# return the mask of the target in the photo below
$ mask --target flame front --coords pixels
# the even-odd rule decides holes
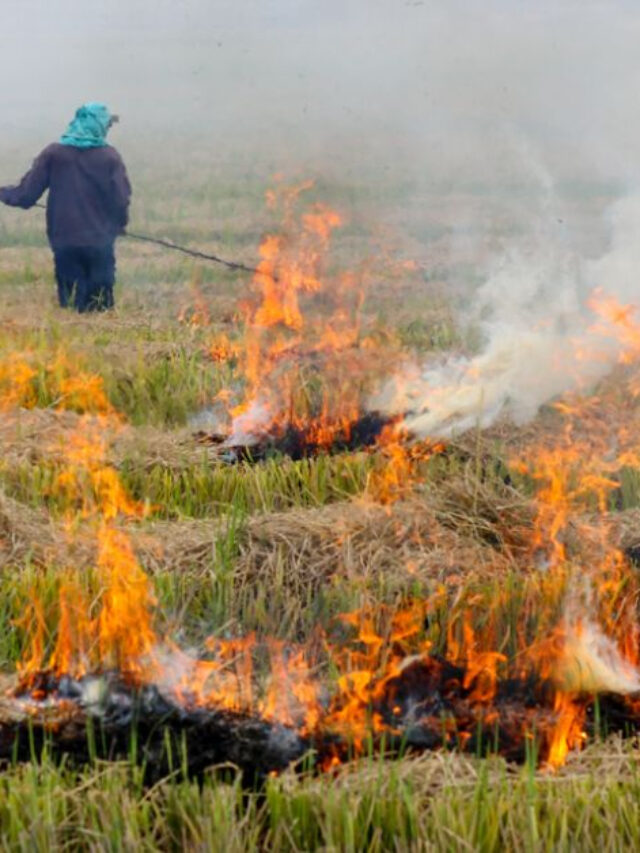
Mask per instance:
[[[230,388],[220,394],[225,404],[237,397],[230,407],[231,427],[228,444],[251,444],[266,434],[277,438],[289,432],[299,434],[301,443],[314,448],[328,448],[337,440],[348,443],[352,426],[364,412],[367,399],[384,376],[390,372],[395,352],[391,349],[376,349],[362,327],[362,308],[369,277],[368,269],[337,273],[329,270],[328,253],[333,232],[344,224],[341,214],[318,202],[300,210],[306,194],[314,188],[311,181],[292,187],[281,187],[267,194],[268,205],[282,216],[280,232],[266,236],[260,247],[260,262],[254,279],[255,299],[244,306],[244,341],[233,349],[244,384],[240,397]],[[212,352],[231,351],[222,340],[212,344]]]

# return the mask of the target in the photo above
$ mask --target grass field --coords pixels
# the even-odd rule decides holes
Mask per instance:
[[[0,412],[0,670],[13,672],[31,636],[19,619],[35,590],[51,616],[46,642],[55,643],[56,596],[61,577],[72,568],[95,596],[95,482],[79,475],[73,489],[60,488],[60,474],[68,468],[68,448],[91,406],[64,382],[77,375],[98,383],[117,418],[105,428],[105,464],[144,512],[117,517],[154,589],[156,630],[190,648],[200,648],[207,638],[255,634],[305,644],[344,612],[385,604],[398,610],[409,601],[437,599],[428,639],[440,653],[467,605],[481,628],[498,600],[491,629],[502,653],[515,656],[524,613],[531,638],[549,630],[562,599],[536,610],[554,580],[538,570],[527,543],[536,519],[536,472],[508,465],[535,435],[553,437],[560,430],[560,414],[548,409],[522,429],[501,424],[489,432],[460,436],[447,455],[419,461],[390,503],[378,487],[395,462],[383,453],[346,453],[299,461],[276,457],[259,464],[223,465],[193,437],[188,419],[242,379],[237,362],[211,356],[221,338],[241,341],[240,303],[252,293],[248,278],[151,246],[121,239],[115,313],[81,317],[55,307],[50,254],[42,236],[42,212],[0,212],[0,390],[6,397]],[[45,755],[32,763],[3,766],[0,775],[0,843],[11,850],[245,850],[249,849],[402,850],[620,850],[640,847],[638,743],[604,731],[553,773],[532,759],[517,767],[499,757],[437,752],[391,759],[371,753],[327,775],[289,771],[269,779],[262,790],[246,790],[230,767],[193,782],[177,773],[148,788],[137,762],[96,762],[80,769]],[[395,352],[425,354],[473,348],[473,336],[451,320],[462,291],[477,279],[470,256],[451,253],[448,241],[457,209],[446,196],[427,197],[428,215],[403,224],[422,253],[417,268],[403,267],[399,232],[377,226],[376,218],[399,227],[406,188],[382,184],[376,189],[324,180],[309,195],[344,212],[348,221],[336,238],[331,263],[341,270],[366,261],[369,287],[363,309],[363,335]],[[221,166],[198,178],[168,165],[162,175],[140,165],[131,227],[255,265],[260,237],[278,224],[262,201],[270,181],[255,173],[227,175]],[[640,542],[640,469],[627,461],[607,499],[607,527],[625,548]],[[615,613],[620,632],[626,626],[620,614],[637,610],[632,581],[624,589],[608,589],[602,609]],[[598,483],[576,498],[585,517],[598,509]],[[18,361],[31,367],[28,384],[11,400]],[[590,540],[571,544],[573,561],[598,546]],[[457,204],[482,205],[481,193],[471,192]]]

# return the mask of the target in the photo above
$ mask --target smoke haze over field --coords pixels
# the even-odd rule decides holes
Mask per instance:
[[[473,210],[463,200],[451,202],[446,262],[462,249],[484,282],[469,299],[469,281],[463,282],[468,317],[482,330],[484,345],[475,359],[450,359],[443,365],[419,365],[385,392],[385,405],[415,412],[411,427],[422,434],[463,429],[479,419],[488,424],[508,401],[516,418],[527,419],[550,396],[603,375],[620,348],[607,344],[608,357],[575,358],[576,339],[589,349],[586,296],[596,284],[622,300],[635,298],[640,238],[640,204],[632,198],[640,176],[640,4],[632,0],[231,0],[3,0],[3,71],[1,150],[6,163],[28,148],[27,163],[38,146],[58,137],[79,102],[102,99],[122,116],[112,140],[126,154],[145,150],[150,157],[174,149],[187,156],[196,148],[213,162],[226,158],[253,165],[268,180],[268,169],[316,177],[326,174],[375,183],[399,178],[408,189],[399,205],[420,220],[464,187],[482,186],[482,203]],[[600,218],[604,205],[573,194],[570,208],[566,188],[571,180],[593,190],[607,185],[623,197],[610,220]],[[431,249],[427,236],[414,248],[428,260]],[[440,184],[439,195],[428,196],[425,187]],[[384,217],[374,202],[370,217]],[[428,228],[411,232],[421,241]],[[501,233],[491,245],[486,235]]]
[[[79,102],[91,99],[107,101],[123,117],[114,139],[126,147],[160,130],[211,145],[212,150],[272,150],[289,162],[339,151],[345,167],[393,168],[401,163],[418,177],[528,180],[530,168],[523,158],[523,144],[556,176],[635,179],[640,138],[640,111],[636,107],[640,78],[637,44],[640,33],[640,9],[636,2],[593,2],[586,0],[271,0],[55,0],[3,0],[3,44],[2,147],[15,148],[26,135],[43,142],[57,136]]]
[[[474,294],[469,313],[482,332],[483,346],[477,354],[432,358],[427,364],[403,367],[374,402],[375,407],[394,413],[409,413],[403,425],[415,435],[446,437],[477,426],[487,427],[505,410],[517,422],[524,423],[534,416],[541,405],[566,391],[586,391],[629,354],[637,355],[640,342],[640,317],[625,313],[625,306],[638,304],[638,280],[640,268],[640,194],[622,199],[610,208],[611,244],[599,258],[586,260],[575,253],[551,227],[534,242],[517,241],[495,260],[486,280]],[[627,315],[631,325],[628,334],[624,325]]]

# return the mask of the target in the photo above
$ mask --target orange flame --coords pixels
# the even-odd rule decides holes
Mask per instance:
[[[364,296],[364,272],[359,276],[350,271],[334,276],[327,271],[326,257],[333,232],[343,224],[342,216],[319,202],[299,214],[298,206],[304,194],[313,187],[310,181],[291,188],[281,187],[267,194],[269,206],[282,212],[282,232],[265,236],[260,248],[260,260],[254,280],[258,301],[245,309],[245,340],[236,353],[245,384],[243,398],[229,409],[232,417],[232,440],[249,443],[255,433],[277,433],[290,427],[304,431],[309,443],[319,447],[329,447],[337,436],[348,441],[352,423],[361,415],[363,403],[372,388],[390,368],[392,354],[379,352],[369,347],[361,328],[361,312]]]
[[[360,751],[371,732],[395,732],[401,702],[390,688],[417,660],[437,675],[449,665],[449,682],[437,687],[452,691],[465,709],[466,727],[456,733],[462,742],[470,740],[474,724],[496,720],[500,689],[507,679],[535,676],[547,713],[539,726],[548,765],[562,765],[569,751],[582,745],[589,694],[615,686],[620,693],[633,691],[639,658],[640,633],[636,611],[639,584],[613,540],[607,511],[626,467],[639,465],[637,400],[640,333],[631,310],[599,295],[591,304],[607,331],[621,340],[625,375],[590,398],[568,395],[555,405],[564,427],[542,442],[530,442],[512,461],[512,469],[527,479],[535,492],[536,514],[526,559],[537,566],[521,613],[527,617],[535,609],[543,636],[532,642],[520,618],[507,638],[499,610],[508,603],[507,590],[498,592],[490,607],[479,593],[449,604],[448,625],[440,633],[440,657],[434,654],[434,642],[424,618],[443,604],[441,595],[400,609],[366,607],[341,619],[341,626],[353,635],[347,640],[325,642],[326,662],[335,673],[335,691],[329,700],[324,699],[308,650],[268,640],[269,674],[263,691],[255,690],[254,637],[208,641],[208,659],[196,660],[169,643],[160,644],[152,623],[155,601],[151,583],[117,521],[142,516],[146,509],[128,496],[108,458],[108,431],[122,427],[98,376],[71,369],[71,359],[60,353],[45,378],[57,391],[55,406],[84,412],[66,446],[66,468],[55,477],[53,493],[66,496],[83,523],[95,525],[98,544],[95,578],[99,591],[94,597],[68,572],[59,587],[56,641],[50,654],[45,607],[34,593],[19,624],[29,636],[19,671],[24,680],[44,669],[79,677],[88,672],[116,668],[137,682],[156,680],[181,701],[255,712],[311,733],[321,730],[346,735]],[[333,230],[342,223],[339,215],[318,204],[298,218],[294,206],[307,184],[269,198],[284,207],[285,221],[295,238],[273,235],[264,241],[257,280],[262,302],[248,315],[246,348],[240,354],[247,381],[245,398],[234,414],[247,413],[263,394],[270,421],[306,422],[315,442],[329,445],[337,429],[347,433],[358,412],[366,365],[380,366],[361,339],[358,296],[346,310],[338,290],[326,292],[323,259]],[[383,437],[387,467],[370,480],[370,495],[385,503],[397,499],[438,445],[410,447],[393,431]],[[2,408],[37,405],[40,373],[29,356],[10,356],[0,367]],[[315,411],[308,399],[299,355],[324,357],[326,387]],[[329,316],[306,318],[302,297],[324,294],[332,308]],[[519,737],[531,737],[528,716],[517,722]],[[458,723],[444,717],[439,721],[447,738]],[[337,281],[348,289],[353,279],[342,276]],[[381,706],[390,697],[398,704]]]

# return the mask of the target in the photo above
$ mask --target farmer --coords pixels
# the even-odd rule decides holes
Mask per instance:
[[[80,312],[103,310],[114,306],[113,289],[115,274],[114,244],[117,236],[123,233],[128,221],[128,211],[131,189],[124,164],[118,152],[106,142],[107,131],[119,118],[111,114],[105,104],[88,103],[79,108],[59,143],[52,143],[39,154],[30,170],[17,186],[0,187],[0,202],[26,209],[32,207],[47,188],[47,234],[54,256],[59,303],[63,308],[72,305]]]

